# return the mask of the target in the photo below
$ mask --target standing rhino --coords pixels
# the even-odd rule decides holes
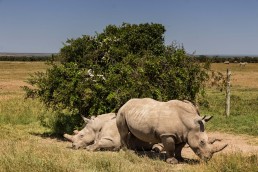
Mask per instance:
[[[72,141],[72,145],[74,149],[85,148],[90,151],[103,150],[118,150],[121,146],[121,140],[116,123],[116,117],[115,113],[111,113],[107,114],[99,115],[96,117],[94,117],[90,119],[84,118],[84,119],[87,123],[84,128],[80,131],[75,130],[74,133],[76,135],[72,136],[64,133],[64,137],[71,141]],[[129,146],[130,149],[137,150],[150,150],[154,149],[156,151],[162,151],[162,145],[158,144],[154,145],[150,143],[144,142],[138,139],[134,136],[132,134],[128,133],[127,141],[126,141]]]
[[[196,108],[190,103],[177,100],[173,100],[166,102],[161,102],[148,98],[142,99],[131,99],[119,109],[116,120],[119,133],[120,133],[122,146],[127,146],[126,142],[129,131],[130,132],[139,139],[146,142],[157,143],[163,143],[167,156],[166,162],[173,164],[178,163],[178,160],[182,160],[181,152],[186,142],[190,147],[201,159],[208,160],[212,157],[213,153],[223,150],[227,145],[227,144],[220,147],[213,146],[209,141],[206,133],[204,130],[204,124],[212,118],[210,117],[200,117]],[[213,139],[212,142],[216,140]]]

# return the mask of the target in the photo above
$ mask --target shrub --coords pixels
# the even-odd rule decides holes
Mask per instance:
[[[157,100],[166,101],[172,99],[187,99],[191,101],[195,101],[198,94],[204,92],[204,83],[208,77],[207,72],[209,65],[196,62],[194,58],[187,55],[183,47],[175,44],[168,46],[164,46],[164,37],[165,27],[159,24],[140,24],[138,25],[125,23],[120,26],[109,25],[103,32],[94,36],[85,35],[76,39],[68,39],[63,48],[61,48],[59,56],[60,63],[54,62],[50,63],[51,67],[47,69],[46,73],[38,73],[31,77],[28,81],[34,88],[25,88],[28,97],[37,97],[49,107],[61,112],[65,109],[70,113],[72,118],[76,115],[81,114],[87,116],[109,112],[115,112],[127,101],[132,98],[150,97]],[[78,124],[76,121],[72,126]]]

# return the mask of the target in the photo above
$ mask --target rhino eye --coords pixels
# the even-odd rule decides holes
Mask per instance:
[[[200,142],[201,147],[202,146],[206,145],[205,144],[205,143],[202,139]]]
[[[82,134],[81,133],[80,138],[83,138],[84,135]]]

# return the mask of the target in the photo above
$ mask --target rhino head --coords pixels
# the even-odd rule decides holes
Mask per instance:
[[[195,127],[190,130],[188,134],[188,137],[187,142],[192,150],[194,151],[197,156],[206,161],[211,159],[214,153],[218,152],[224,149],[227,145],[227,144],[219,146],[216,146],[212,144],[214,141],[214,139],[209,139],[204,129],[204,125],[206,121],[207,123],[212,117],[213,116],[209,117],[204,116],[203,118],[195,120]]]
[[[68,140],[72,142],[72,147],[75,149],[84,148],[93,143],[96,137],[96,132],[97,132],[99,127],[98,124],[98,119],[94,117],[93,117],[90,119],[83,117],[84,120],[86,124],[84,128],[82,130],[78,131],[79,130],[74,130],[74,135],[64,134],[63,136]]]

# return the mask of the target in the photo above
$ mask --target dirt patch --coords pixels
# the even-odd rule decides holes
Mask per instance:
[[[214,133],[209,133],[209,137],[210,136],[222,139],[221,143],[227,143],[228,145],[228,147],[222,152],[234,152],[238,151],[240,152],[249,154],[250,153],[258,153],[258,137],[251,136],[238,134],[232,134],[217,132],[212,132]]]
[[[228,146],[220,153],[228,153],[239,152],[243,153],[247,155],[252,154],[258,154],[258,137],[251,136],[247,135],[223,133],[219,132],[209,132],[208,135],[210,137],[216,137],[214,138],[222,139],[222,141],[214,143],[215,144],[219,145],[228,144]],[[186,146],[183,150],[182,152],[182,156],[187,158],[191,158],[198,159],[198,158],[189,147],[190,146]]]

